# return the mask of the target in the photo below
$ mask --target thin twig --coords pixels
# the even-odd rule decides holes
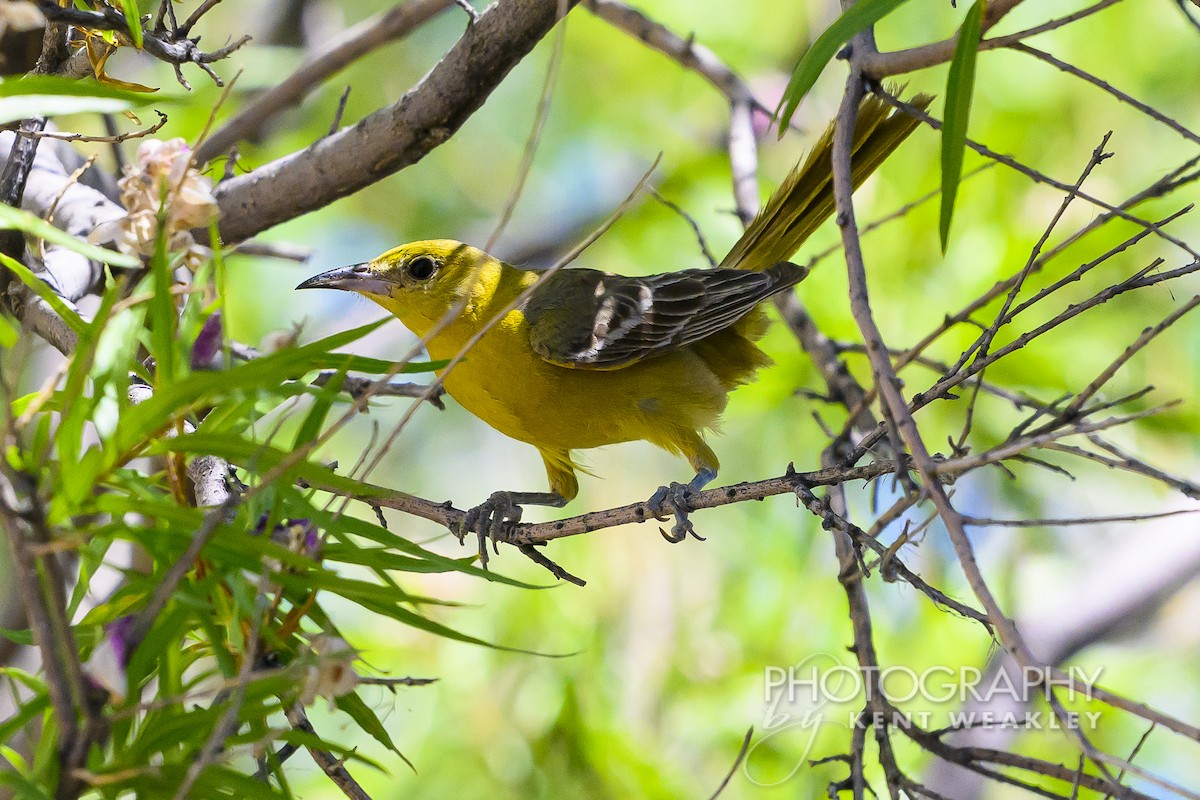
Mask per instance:
[[[567,25],[564,21],[559,24],[544,78],[532,127],[525,145],[515,180],[495,227],[489,236],[483,249],[488,252],[492,251],[509,223],[521,196],[531,171],[543,130],[549,115],[553,94],[565,47]],[[569,8],[565,2],[560,2],[559,17],[564,18]],[[467,5],[473,14],[474,9]]]
[[[725,777],[708,800],[716,800],[729,784],[733,776],[745,758],[747,754],[754,732],[753,726],[751,726],[746,733],[733,763]]]
[[[1044,518],[1004,519],[964,515],[964,521],[969,525],[975,527],[1033,527],[1084,526],[1111,523],[1135,522],[1200,513],[1200,509],[1181,509],[1171,511],[1141,514],[1102,516],[1070,518]]]
[[[655,200],[681,217],[690,227],[705,259],[711,268],[716,268],[718,263],[709,246],[697,221],[680,206],[662,195],[657,189],[651,187],[648,192]]]
[[[351,90],[351,85],[347,84],[340,97],[332,120],[328,130],[327,135],[332,135],[340,129],[343,117]]]
[[[1053,56],[1049,53],[1019,42],[1015,42],[1006,46],[1010,49],[1030,55],[1047,63],[1062,71],[1100,88],[1118,100],[1134,108],[1178,133],[1185,138],[1196,143],[1200,143],[1200,136],[1151,106],[1136,99],[1090,73]]]
[[[24,131],[18,130],[18,135],[39,138],[46,138],[70,142],[107,143],[117,144],[132,139],[144,137],[156,133],[169,121],[166,115],[156,109],[154,111],[159,117],[159,121],[147,128],[119,134],[102,136],[77,133],[69,133],[57,131]]]

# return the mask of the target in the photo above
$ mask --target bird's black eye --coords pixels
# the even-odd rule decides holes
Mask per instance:
[[[410,260],[406,266],[406,271],[411,278],[417,281],[425,281],[430,279],[436,272],[438,265],[434,259],[428,256],[419,256]]]

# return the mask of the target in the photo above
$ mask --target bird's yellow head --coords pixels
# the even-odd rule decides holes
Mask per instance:
[[[317,275],[301,283],[296,289],[329,288],[356,292],[374,301],[395,315],[414,333],[423,335],[446,314],[456,301],[482,290],[491,280],[489,267],[498,263],[481,250],[454,240],[426,240],[400,245],[367,262],[338,268]]]

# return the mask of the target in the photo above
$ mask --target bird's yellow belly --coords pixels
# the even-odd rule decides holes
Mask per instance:
[[[726,392],[692,351],[685,349],[617,370],[605,371],[566,368],[547,363],[530,350],[518,317],[494,328],[471,349],[466,358],[445,375],[445,389],[458,403],[492,427],[509,436],[541,448],[566,451],[641,439],[660,440],[670,429],[686,428],[694,431],[714,425],[725,404]],[[435,359],[453,358],[457,351],[452,342],[430,341],[430,351]]]

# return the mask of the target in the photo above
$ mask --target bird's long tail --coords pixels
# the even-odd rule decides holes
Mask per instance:
[[[832,144],[833,128],[832,124],[823,134],[807,157],[796,166],[767,201],[719,266],[760,272],[779,262],[789,260],[806,240],[833,212],[835,207],[832,183]],[[852,182],[856,189],[897,148],[918,125],[918,120],[902,112],[890,113],[890,107],[884,100],[868,94],[860,104],[851,160]],[[912,105],[924,109],[933,99],[931,95],[919,94],[910,101]]]

